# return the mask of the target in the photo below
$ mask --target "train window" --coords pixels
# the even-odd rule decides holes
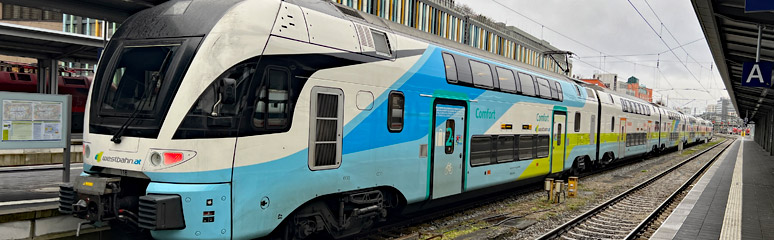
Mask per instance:
[[[253,117],[253,125],[260,128],[264,126],[269,129],[285,128],[289,119],[288,104],[289,106],[289,90],[290,73],[284,69],[273,67],[268,67],[264,77],[264,85],[258,88],[255,111]]]
[[[579,97],[583,96],[581,94],[581,92],[580,87],[578,85],[574,85],[575,88],[578,96]]]
[[[515,146],[515,136],[499,136],[497,142],[497,162],[507,162],[515,160],[515,155],[516,151]]]
[[[628,108],[626,102],[627,101],[622,99],[621,102],[621,104],[623,112],[628,112]]]
[[[592,101],[596,102],[597,101],[596,96],[594,93],[594,91],[592,89],[586,88],[587,94],[587,98]]]
[[[470,162],[472,166],[478,166],[487,164],[491,163],[492,157],[492,144],[490,136],[473,136],[471,139]]]
[[[310,108],[310,134],[309,145],[309,151],[308,164],[311,170],[318,170],[338,168],[341,163],[343,108],[343,93],[341,89],[322,87],[313,87],[311,94],[311,101],[310,106],[315,106]]]
[[[590,122],[590,144],[594,144],[595,143],[596,131],[596,117],[595,115],[591,115]]]
[[[392,91],[389,96],[388,115],[388,130],[391,132],[401,132],[403,128],[404,118],[404,101],[405,99],[403,93],[398,91]]]
[[[575,119],[574,130],[575,132],[579,132],[581,127],[581,114],[580,112],[576,112],[575,115]]]
[[[447,53],[443,53],[443,60],[444,62],[447,81],[451,83],[455,83],[459,80],[458,79],[457,71],[454,57],[450,54]]]
[[[500,88],[504,91],[511,92],[517,92],[517,87],[514,74],[511,70],[506,69],[498,67],[496,67],[496,69],[499,81]]]
[[[608,95],[610,98],[610,102],[613,104],[615,104],[614,98],[613,98],[612,94],[608,94]]]
[[[532,159],[534,156],[534,135],[521,135],[519,136],[518,145],[518,154],[519,160],[523,160]]]
[[[611,132],[615,132],[615,116],[612,116],[611,119]]]
[[[550,136],[548,135],[539,135],[537,141],[536,154],[537,154],[536,158],[542,158],[547,157],[549,156],[550,142]]]
[[[101,108],[103,114],[107,112],[116,113],[129,113],[136,112],[140,114],[149,114],[154,115],[151,111],[155,109],[156,102],[164,96],[159,96],[162,91],[161,86],[166,85],[164,80],[168,79],[165,75],[170,65],[169,64],[177,52],[179,44],[173,45],[160,45],[129,47],[124,47],[116,64],[112,73],[109,73],[108,86],[103,86],[106,88],[103,102]],[[241,66],[231,70],[241,73]],[[238,79],[227,75],[227,77],[237,80]]]
[[[555,135],[556,144],[557,146],[561,146],[562,140],[562,125],[561,123],[557,125],[557,130],[558,130]]]
[[[558,82],[554,82],[555,86],[556,84],[556,89],[558,97],[558,101],[563,101],[563,90],[561,84]]]
[[[550,85],[551,95],[552,99],[557,100],[559,99],[558,93],[555,82],[553,81],[548,81],[549,85]]]
[[[372,29],[371,30],[372,35],[374,42],[374,46],[377,54],[380,55],[388,57],[392,56],[392,53],[389,45],[389,41],[386,34],[384,32],[376,31]]]
[[[32,79],[30,74],[17,74],[18,80],[21,81],[32,81]]]
[[[446,122],[446,128],[444,141],[445,151],[446,154],[451,154],[454,152],[455,140],[454,142],[455,130],[455,121],[452,119],[448,119]]]
[[[12,73],[9,73],[11,81],[12,80],[16,80],[16,74]]]
[[[654,127],[655,125],[655,131],[657,131],[657,132],[661,130],[661,126],[659,121],[656,121]]]
[[[543,78],[538,77],[537,80],[538,84],[538,88],[539,94],[541,98],[549,99],[553,98],[551,96],[551,89],[550,89],[548,80]]]
[[[491,68],[488,64],[480,62],[473,60],[469,61],[473,76],[473,81],[474,85],[486,88],[493,88],[493,79],[492,75]]]
[[[518,74],[520,85],[521,83],[521,90],[522,94],[530,96],[536,96],[535,85],[534,80],[532,76],[524,73],[519,72]]]

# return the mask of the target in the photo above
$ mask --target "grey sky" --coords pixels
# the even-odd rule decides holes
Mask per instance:
[[[654,100],[658,99],[657,95],[668,97],[670,107],[688,106],[697,108],[697,112],[703,112],[706,104],[713,104],[722,96],[728,96],[712,57],[690,1],[658,0],[647,1],[663,23],[666,28],[661,28],[661,23],[650,9],[644,0],[630,0],[674,51],[674,55],[633,8],[628,0],[482,0],[455,0],[459,4],[468,5],[475,11],[498,21],[516,26],[538,38],[542,38],[560,49],[572,51],[577,55],[573,65],[573,74],[590,78],[595,73],[609,72],[618,74],[620,80],[635,76],[648,87],[654,89]],[[498,2],[540,23],[535,23],[498,4]],[[550,28],[558,32],[588,46],[584,46],[554,32]],[[667,29],[674,35],[679,44],[667,33]],[[609,55],[639,55],[641,56],[611,56]],[[693,103],[682,99],[696,99]],[[686,44],[683,48],[675,48],[681,44]],[[680,62],[685,63],[693,75]],[[705,93],[704,89],[709,90],[710,94]],[[698,89],[702,91],[685,90]]]

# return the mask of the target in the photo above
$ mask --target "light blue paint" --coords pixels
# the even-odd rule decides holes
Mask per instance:
[[[161,194],[180,195],[183,209],[183,214],[185,221],[185,228],[181,230],[161,230],[151,231],[152,236],[157,239],[227,239],[231,237],[231,193],[230,184],[175,184],[151,182],[146,190],[147,194]],[[214,222],[203,223],[203,211],[215,211]],[[206,206],[207,199],[212,199],[212,206]],[[259,197],[253,204],[258,205]]]

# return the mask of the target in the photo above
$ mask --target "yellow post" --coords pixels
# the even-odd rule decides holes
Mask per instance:
[[[568,197],[575,197],[577,193],[577,191],[578,177],[569,177],[568,180]]]

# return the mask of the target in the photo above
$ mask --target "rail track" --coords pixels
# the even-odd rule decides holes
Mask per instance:
[[[648,237],[642,234],[649,232],[648,228],[654,220],[658,219],[694,181],[734,142],[730,138],[681,162],[659,174],[641,183],[601,204],[541,236],[537,239],[634,239],[642,236]],[[695,159],[724,144],[726,145],[697,170],[692,170],[691,165],[695,168],[697,164],[688,165]]]
[[[441,218],[462,211],[496,202],[512,197],[527,194],[536,191],[542,191],[542,187],[543,183],[525,186],[512,191],[503,192],[480,198],[487,200],[472,201],[445,207],[441,209],[429,210],[392,220],[386,224],[354,236],[355,239],[429,239],[441,238],[442,236],[436,234],[419,232],[408,230],[411,226]],[[640,161],[652,158],[651,156],[620,162],[616,162],[603,168],[581,173],[579,177],[584,178],[604,173],[627,165],[636,161]],[[471,216],[470,219],[476,219],[481,220],[498,225],[501,221],[490,221],[500,219],[500,216],[490,216],[485,214],[480,216]],[[719,143],[688,159],[687,161],[697,157],[723,143]],[[667,152],[677,151],[671,150]]]

